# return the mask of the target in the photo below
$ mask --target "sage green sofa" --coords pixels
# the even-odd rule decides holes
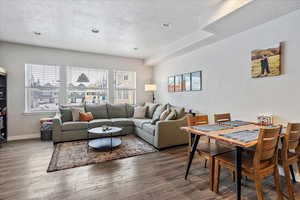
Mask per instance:
[[[87,139],[87,131],[92,128],[99,127],[104,125],[121,127],[123,131],[114,135],[117,136],[131,134],[135,134],[158,149],[160,149],[178,145],[187,144],[188,142],[188,135],[181,131],[180,127],[187,125],[184,109],[179,107],[170,106],[178,112],[177,118],[173,120],[163,121],[159,121],[154,124],[151,124],[151,118],[137,119],[133,118],[134,110],[134,106],[127,104],[94,104],[88,105],[88,104],[84,106],[84,111],[93,113],[94,119],[88,122],[73,121],[72,116],[71,107],[65,106],[61,108],[59,113],[53,119],[53,143],[78,140]],[[90,134],[90,138],[95,138],[102,137],[99,135],[94,135]]]

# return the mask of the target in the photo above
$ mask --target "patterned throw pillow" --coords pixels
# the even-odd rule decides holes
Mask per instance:
[[[151,119],[152,118],[155,111],[158,106],[158,104],[157,104],[146,102],[145,106],[147,107],[146,115],[146,119],[147,118]]]
[[[140,119],[141,119],[145,118],[147,107],[143,106],[145,107],[139,106],[137,106],[136,108],[135,106],[133,118]]]
[[[165,111],[165,110],[167,106],[165,105],[161,105],[157,107],[153,115],[151,122],[151,124],[154,124],[152,125],[156,124],[157,120],[158,122],[163,111]]]
[[[90,121],[94,119],[94,118],[91,112],[79,112],[80,121]]]
[[[171,111],[165,119],[166,120],[172,120],[176,119],[177,115],[177,113],[175,109],[171,109]]]
[[[172,110],[168,109],[164,111],[163,111],[160,116],[160,120],[159,118],[160,122],[161,120],[165,120],[171,111]]]

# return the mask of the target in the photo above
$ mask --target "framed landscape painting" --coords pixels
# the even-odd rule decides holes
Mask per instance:
[[[182,75],[176,75],[175,78],[175,92],[179,92],[182,91]]]
[[[174,92],[175,90],[175,77],[173,76],[169,76],[168,79],[168,92]]]
[[[191,90],[194,91],[198,91],[202,90],[202,71],[198,71],[196,72],[192,72],[191,75]]]
[[[277,76],[281,74],[281,47],[280,42],[279,44],[272,47],[261,49],[257,49],[252,51],[251,54],[251,74],[252,78],[260,78],[264,77]]]
[[[183,77],[182,90],[185,91],[190,91],[191,89],[191,73],[185,73],[184,75],[183,73]]]

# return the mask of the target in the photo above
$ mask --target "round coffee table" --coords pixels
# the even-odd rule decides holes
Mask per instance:
[[[112,127],[108,126],[109,130],[103,130],[103,128],[101,127],[93,128],[88,130],[88,148],[90,147],[97,151],[100,151],[110,149],[111,153],[113,149],[121,144],[121,139],[118,137],[113,137],[113,134],[117,133],[122,131],[122,128],[116,127]],[[107,136],[107,137],[90,140],[90,134],[96,134],[100,135]]]

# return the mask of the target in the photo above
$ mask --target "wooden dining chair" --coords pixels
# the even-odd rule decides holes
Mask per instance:
[[[300,173],[300,123],[289,123],[287,126],[286,133],[282,141],[282,147],[279,151],[279,164],[283,167],[285,175],[286,185],[287,185],[288,197],[290,200],[294,200],[295,198],[294,193],[294,189],[291,181],[290,172],[291,171],[293,176],[293,164],[297,164],[299,173]]]
[[[231,151],[233,149],[229,149],[221,145],[210,143],[210,139],[206,138],[208,139],[203,143],[200,143],[197,148],[198,155],[205,160],[205,168],[208,161],[209,171],[210,189],[213,190],[213,184],[214,164],[214,156]],[[188,116],[187,119],[188,126],[208,125],[208,116],[206,115],[202,115],[200,116]],[[189,154],[191,151],[192,147],[193,139],[191,134],[189,134]],[[184,178],[187,178],[187,174],[186,177]]]
[[[273,174],[276,187],[277,194],[279,199],[282,200],[282,195],[280,189],[280,185],[278,167],[278,147],[279,135],[281,131],[281,126],[270,128],[262,128],[260,129],[257,143],[256,147],[256,151],[252,154],[247,153],[243,152],[242,173],[243,176],[255,180],[257,198],[260,200],[264,199],[263,195],[262,186],[262,179]],[[215,157],[214,184],[214,192],[218,193],[219,189],[220,170],[222,166],[223,167],[228,168],[235,171],[235,153],[228,153],[222,154]]]
[[[214,120],[216,124],[219,124],[223,122],[231,121],[231,114],[229,113],[225,113],[223,114],[214,114]]]

